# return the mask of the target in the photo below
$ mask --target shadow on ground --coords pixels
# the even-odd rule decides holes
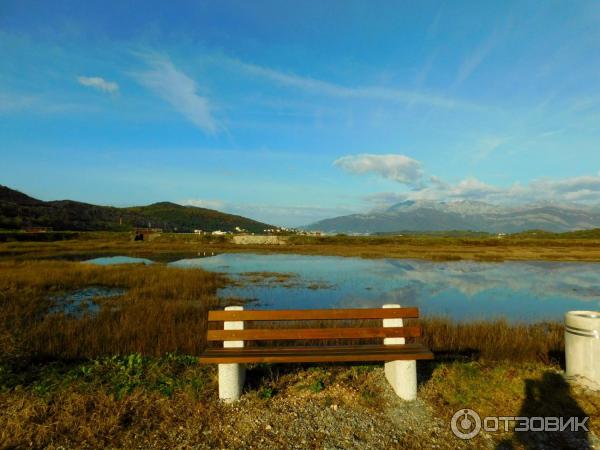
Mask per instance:
[[[519,417],[554,417],[563,418],[565,424],[569,417],[580,418],[578,423],[576,419],[572,422],[581,424],[588,415],[573,397],[568,384],[560,374],[548,372],[539,380],[525,380],[525,398],[518,413]],[[515,431],[512,440],[506,439],[497,446],[497,450],[518,448],[535,449],[545,448],[568,449],[591,449],[589,433],[580,427],[575,426],[572,430],[570,426],[563,431]],[[542,421],[535,421],[531,426],[540,427]],[[589,422],[585,423],[589,428]]]

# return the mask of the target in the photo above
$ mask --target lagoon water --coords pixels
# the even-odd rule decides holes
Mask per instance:
[[[115,288],[109,288],[98,286],[91,286],[86,288],[81,289],[53,297],[54,306],[50,308],[50,312],[56,313],[60,312],[77,317],[82,317],[85,313],[93,315],[100,311],[100,305],[95,302],[96,299],[100,299],[118,296],[125,293],[125,289]]]
[[[424,316],[446,316],[459,320],[507,318],[510,322],[530,322],[548,320],[562,320],[565,311],[578,309],[595,310],[600,309],[600,263],[528,262],[511,262],[493,263],[464,261],[438,262],[395,259],[372,259],[284,254],[240,254],[233,253],[204,258],[185,259],[170,263],[176,267],[199,267],[212,271],[224,272],[241,282],[223,289],[218,294],[223,297],[238,297],[257,301],[248,304],[248,308],[263,309],[358,307],[378,307],[386,303],[397,303],[408,306],[418,306]],[[289,277],[274,278],[273,272],[289,274]],[[268,272],[260,277],[259,272]]]
[[[138,264],[142,263],[146,265],[154,263],[150,260],[145,258],[140,258],[125,256],[109,256],[105,257],[100,257],[87,260],[82,262],[89,263],[99,265],[105,265],[128,264]]]

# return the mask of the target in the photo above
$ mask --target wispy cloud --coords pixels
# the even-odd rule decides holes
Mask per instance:
[[[94,77],[80,76],[76,78],[81,85],[112,94],[117,93],[119,89],[119,85],[115,82],[108,81],[101,77]]]
[[[205,97],[198,94],[198,87],[195,81],[183,72],[175,67],[168,57],[156,54],[146,55],[142,57],[149,69],[133,74],[137,81],[167,102],[177,111],[205,132],[211,134],[219,131],[219,126],[212,113],[209,100]]]
[[[444,10],[444,9],[443,5],[438,11],[430,24],[427,28],[427,33],[431,36],[436,36],[438,33],[438,31],[443,14]]]
[[[503,27],[497,27],[488,38],[483,41],[464,59],[459,68],[455,82],[455,87],[462,83],[476,70],[504,38],[510,29],[511,22],[510,17]]]
[[[36,99],[30,96],[26,95],[17,95],[9,93],[0,92],[0,113],[5,112],[11,112],[25,110],[30,108],[36,103]]]
[[[494,152],[505,144],[508,140],[508,138],[503,136],[489,135],[491,136],[485,136],[479,139],[474,152],[472,156],[473,160],[478,161],[483,160],[491,156]]]
[[[227,64],[250,75],[258,77],[286,86],[312,93],[332,97],[348,99],[362,99],[411,105],[419,104],[433,107],[449,109],[459,108],[466,109],[482,109],[481,106],[470,102],[426,91],[414,90],[408,90],[377,86],[370,86],[348,87],[343,85],[317,79],[284,72],[258,65],[248,63],[232,58],[221,56],[216,58],[217,62]]]
[[[398,154],[359,154],[345,156],[335,160],[333,164],[349,173],[360,174],[366,174],[370,173],[375,174],[387,179],[408,185],[414,185],[418,184],[422,176],[422,171],[420,162],[406,156]]]
[[[35,114],[57,114],[78,113],[96,111],[96,106],[89,103],[78,103],[67,100],[63,97],[56,95],[52,96],[40,94],[33,94],[21,92],[0,92],[0,114],[10,114],[24,112]]]

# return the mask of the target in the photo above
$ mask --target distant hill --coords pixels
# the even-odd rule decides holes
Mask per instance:
[[[38,226],[51,227],[55,230],[94,231],[112,231],[127,230],[137,227],[145,227],[149,225],[169,231],[191,232],[195,229],[201,229],[205,231],[233,231],[236,226],[251,232],[261,232],[267,228],[274,228],[273,226],[240,216],[223,213],[215,210],[164,202],[143,206],[120,208],[96,205],[68,200],[54,201],[42,201],[10,188],[0,185],[0,229],[18,229],[28,226]]]
[[[391,233],[409,230],[416,232],[428,232],[452,230],[468,230],[495,233],[515,233],[534,229],[552,232],[561,232],[592,229],[600,227],[600,208],[577,205],[542,204],[514,207],[500,206],[474,201],[437,202],[429,201],[406,201],[394,205],[384,210],[361,214],[356,214],[326,219],[308,226],[307,229],[341,233]]]

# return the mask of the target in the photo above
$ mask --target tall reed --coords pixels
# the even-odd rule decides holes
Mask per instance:
[[[461,354],[469,357],[495,360],[560,362],[564,349],[564,328],[562,324],[554,322],[528,324],[524,323],[512,324],[505,320],[462,322],[457,322],[447,318],[426,318],[421,321],[423,328],[423,342],[440,355],[445,354],[451,356]]]
[[[225,282],[219,275],[199,270],[176,269],[158,265],[127,265],[104,267],[74,262],[47,261],[43,262],[1,262],[0,267],[0,342],[4,344],[0,351],[4,354],[57,358],[77,358],[138,352],[149,355],[159,355],[165,352],[199,353],[205,344],[207,310],[217,306],[216,289]],[[52,313],[58,295],[89,286],[117,287],[126,290],[122,296],[99,300],[101,310],[96,314],[88,314],[78,317],[62,312]]]

